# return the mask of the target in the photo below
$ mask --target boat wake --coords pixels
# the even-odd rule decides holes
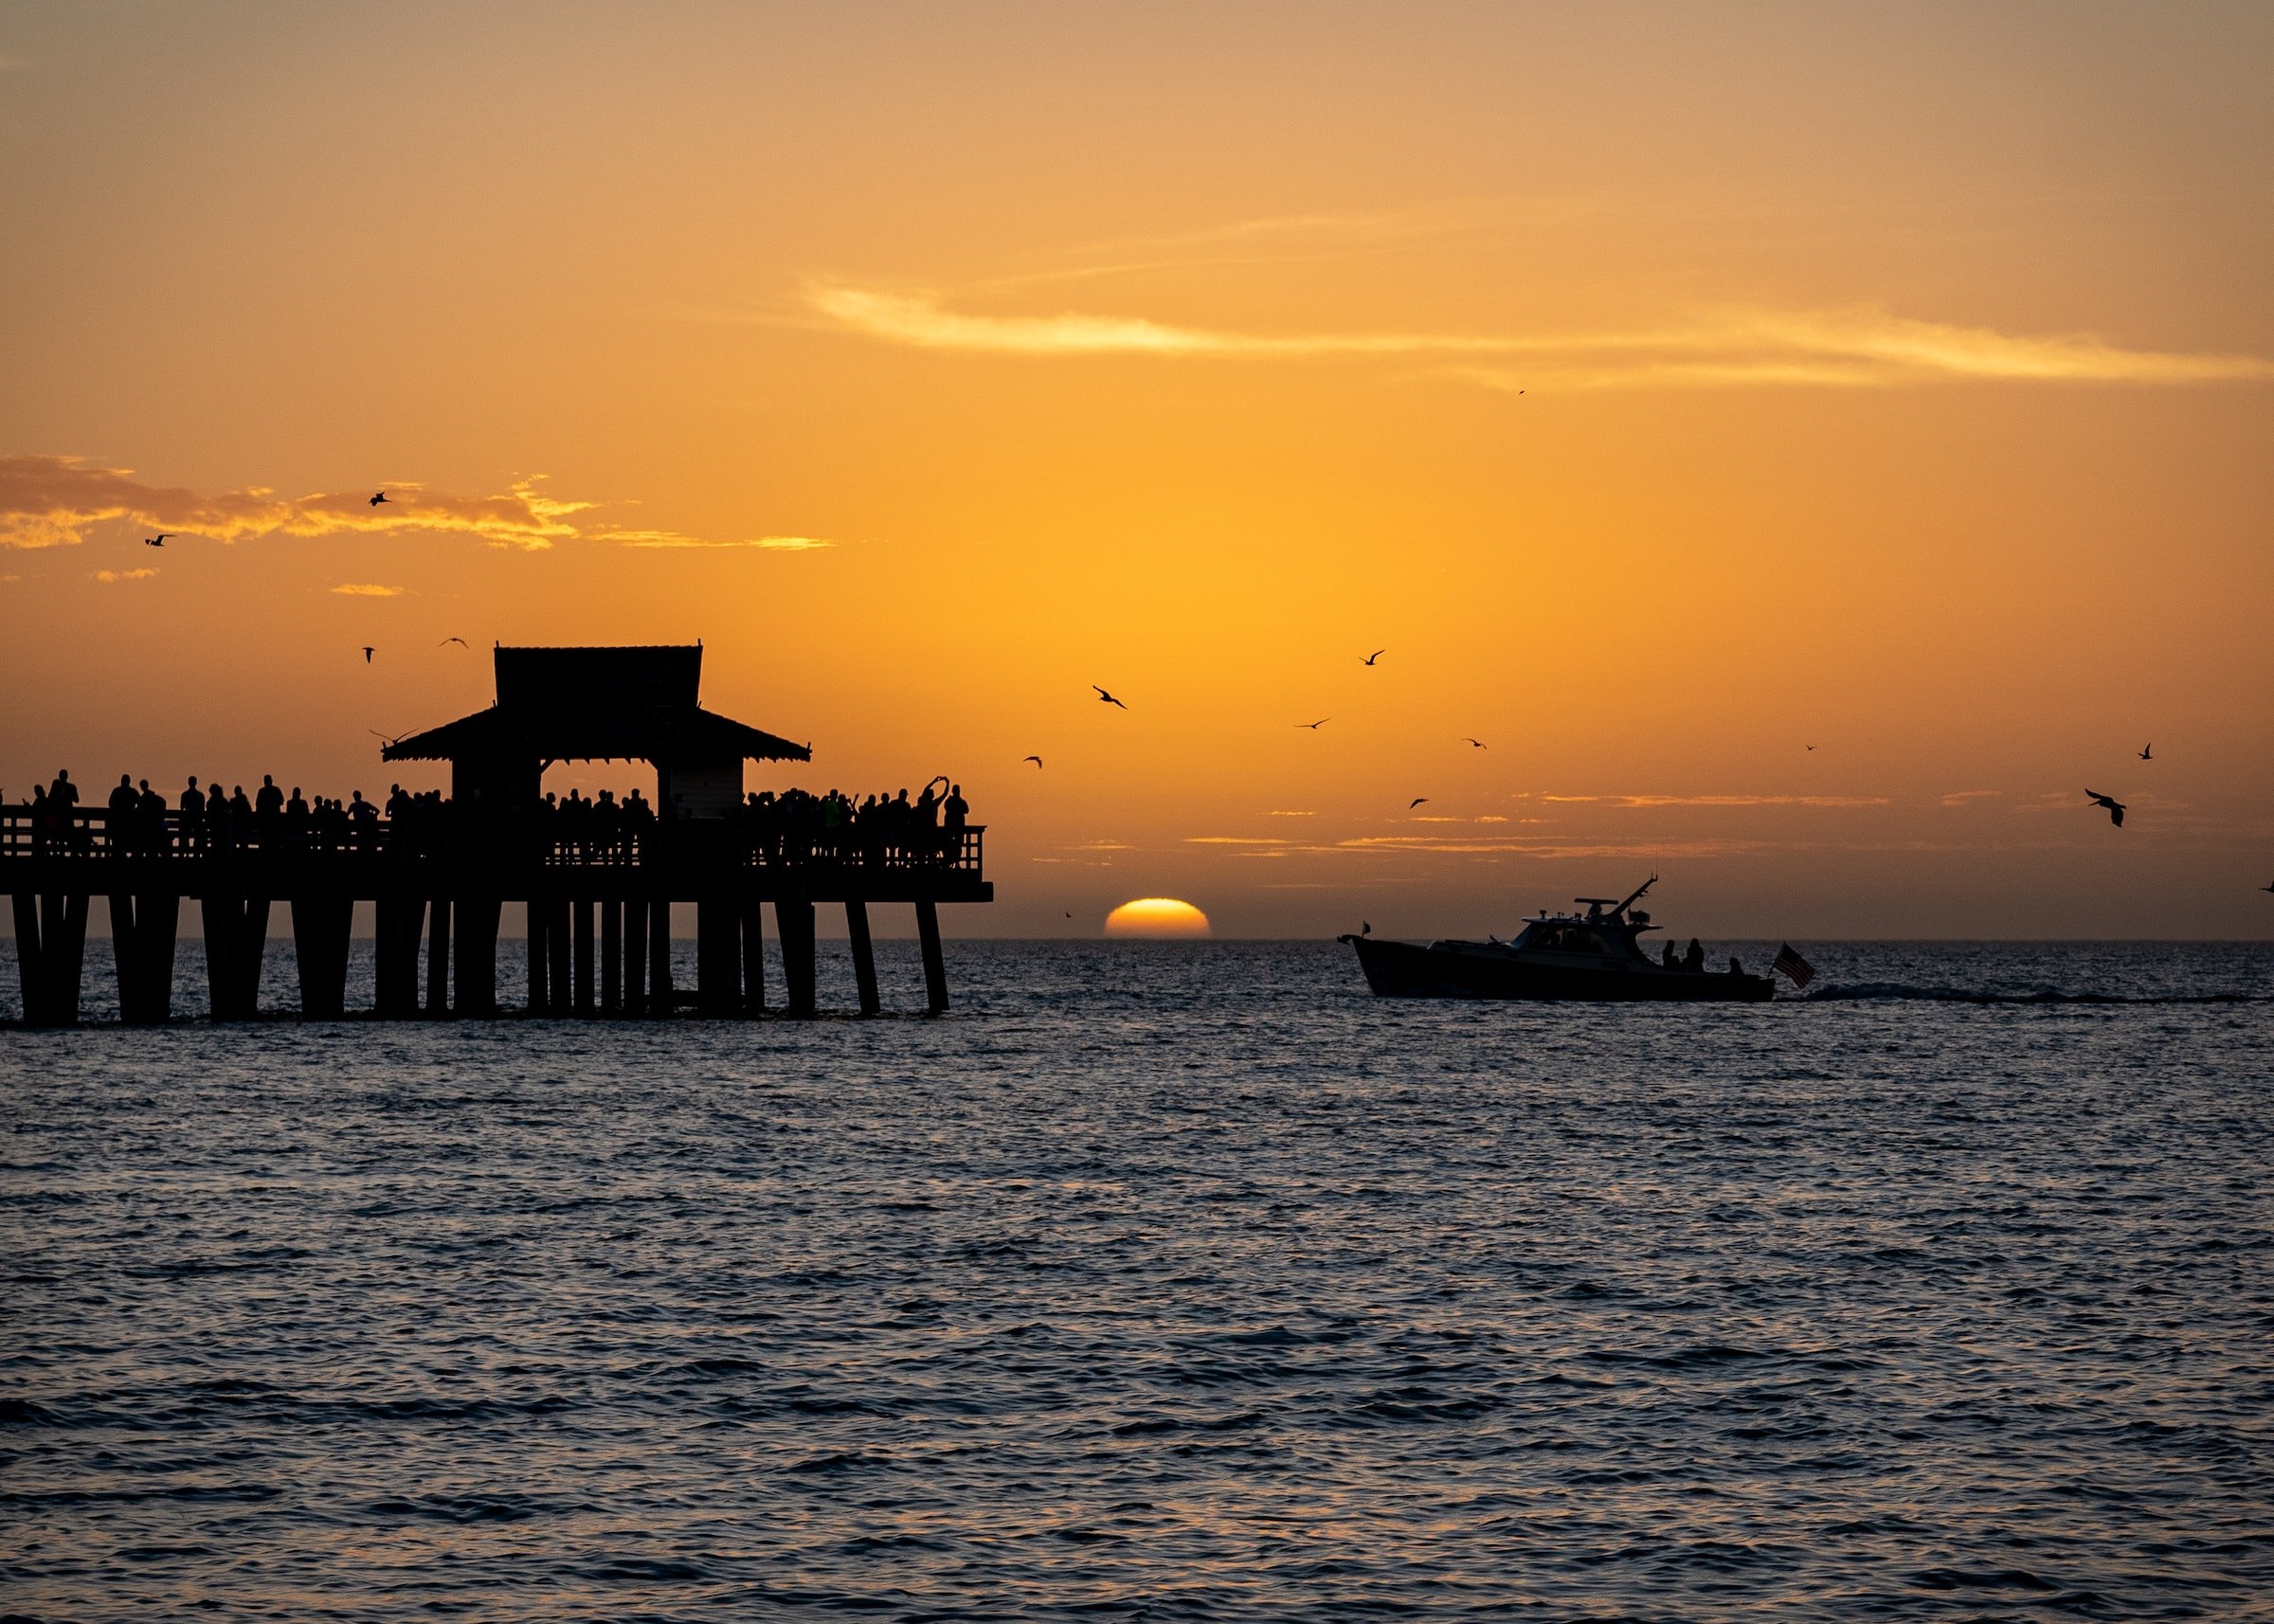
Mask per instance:
[[[2274,1001],[2274,995],[2237,993],[2188,995],[2135,995],[2066,991],[2047,987],[2019,991],[1998,991],[1881,982],[1828,985],[1803,995],[1799,1001],[1911,1001],[1994,1005],[2108,1005],[2243,1004]]]

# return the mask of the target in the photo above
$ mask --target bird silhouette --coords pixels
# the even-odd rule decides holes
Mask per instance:
[[[1103,688],[1093,684],[1093,688],[1102,702],[1107,703],[1126,710],[1128,708],[1125,704]]]
[[[2152,760],[2152,742],[2139,753],[2139,759],[2145,761]]]
[[[1369,667],[1374,665],[1382,654],[1386,653],[1386,647],[1376,651],[1364,659],[1362,663]]]
[[[368,666],[371,662],[374,652],[374,646],[366,645],[361,648]]]
[[[1370,922],[1362,920],[1362,936],[1370,936],[1371,932],[1371,929]]]
[[[145,538],[144,545],[158,548],[162,548],[172,532],[160,532],[153,537]]]
[[[369,498],[368,505],[374,506],[388,503],[389,499],[385,490],[383,490],[378,492]]]
[[[1426,797],[1417,797],[1409,804],[1409,810],[1413,809],[1428,802],[1430,798]]]
[[[2266,886],[2259,888],[2257,888],[2269,893],[2274,893],[2274,883],[2271,883]]]
[[[2122,826],[2126,806],[2108,795],[2091,791],[2087,788],[2084,792],[2092,803],[2106,809],[2110,814],[2113,825],[2119,828]]]
[[[1471,737],[1465,740],[1473,747],[1480,749],[1488,748],[1481,740]]]
[[[1023,761],[1032,762],[1040,769],[1043,766],[1043,760],[1039,755],[1031,754],[1022,758]]]
[[[1814,744],[1808,744],[1804,746],[1805,750],[1809,752],[1814,752],[1818,747]]]
[[[1299,729],[1314,731],[1324,726],[1331,717],[1321,719],[1312,723],[1294,725]]]
[[[445,646],[451,643],[456,643],[462,647],[470,647],[461,637],[453,636],[443,639],[437,646]]]

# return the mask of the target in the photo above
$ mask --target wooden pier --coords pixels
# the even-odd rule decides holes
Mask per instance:
[[[868,909],[875,903],[913,908],[931,1013],[949,1003],[937,910],[942,903],[991,902],[980,826],[812,829],[751,811],[740,793],[743,759],[808,759],[807,749],[699,710],[694,701],[700,649],[497,649],[499,705],[388,747],[388,759],[451,759],[454,794],[426,816],[309,826],[304,819],[114,816],[105,808],[0,807],[0,887],[11,894],[25,1022],[64,1026],[78,1020],[90,898],[109,899],[121,1020],[137,1024],[169,1020],[182,901],[195,898],[205,945],[208,1013],[216,1021],[254,1019],[273,909],[287,909],[303,1019],[342,1019],[355,904],[374,904],[373,1015],[383,1019],[530,1015],[567,1018],[752,1017],[771,1012],[762,945],[763,910],[773,907],[783,971],[780,1014],[815,1014],[816,908],[844,908],[861,1013],[880,1010]],[[653,762],[663,816],[631,827],[571,828],[542,811],[537,785],[548,762],[605,757]],[[670,949],[672,904],[691,902],[696,914],[695,986],[676,987]],[[499,923],[506,902],[527,907],[526,965],[501,977]]]

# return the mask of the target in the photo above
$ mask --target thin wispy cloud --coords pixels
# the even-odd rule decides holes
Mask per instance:
[[[503,493],[472,496],[440,491],[410,480],[388,483],[386,503],[371,503],[372,490],[282,496],[262,486],[214,493],[152,484],[124,470],[70,455],[0,455],[0,548],[29,549],[80,545],[103,524],[127,523],[177,536],[230,543],[262,537],[456,535],[505,549],[534,551],[579,540],[639,547],[753,549],[805,552],[839,545],[821,538],[792,535],[717,541],[663,530],[619,528],[588,516],[603,504],[550,496],[543,489],[543,475],[516,480]],[[345,586],[337,590],[381,596],[377,589]]]
[[[405,595],[406,589],[400,586],[370,583],[344,583],[329,588],[333,594],[364,597],[387,598]]]
[[[1494,388],[1720,387],[1886,387],[1952,381],[2187,385],[2274,381],[2274,361],[2248,355],[2201,354],[2125,348],[2090,334],[2037,336],[1914,319],[1872,309],[1792,313],[1734,310],[1663,329],[1542,334],[1379,333],[1263,334],[1182,325],[1139,316],[1073,312],[1039,315],[977,313],[954,308],[938,296],[821,281],[804,290],[808,307],[830,325],[872,340],[931,351],[1036,357],[1139,356],[1173,358],[1445,361],[1435,375]]]
[[[1716,794],[1686,796],[1656,794],[1568,795],[1543,794],[1541,801],[1561,803],[1592,803],[1622,808],[1645,808],[1677,806],[1740,807],[1790,805],[1814,807],[1848,808],[1881,806],[1892,803],[1888,797],[1864,797]]]
[[[155,568],[141,568],[123,570],[100,569],[93,572],[93,579],[103,584],[117,584],[147,580],[157,576],[160,571]]]

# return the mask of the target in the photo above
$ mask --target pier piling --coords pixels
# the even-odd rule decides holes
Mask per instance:
[[[604,1015],[616,1016],[624,1013],[623,995],[623,907],[619,899],[611,897],[600,901],[600,1010]]]
[[[853,959],[859,1008],[864,1017],[879,1014],[880,1004],[871,932],[866,904],[863,899],[852,898],[845,902],[849,941]]]
[[[814,906],[810,900],[785,898],[776,901],[777,935],[781,945],[786,1012],[793,1018],[810,1018],[816,1013],[815,929]]]
[[[447,895],[438,895],[430,902],[426,977],[425,1014],[435,1019],[449,1013],[448,1000],[452,902]]]
[[[121,1020],[136,1024],[162,1024],[171,1018],[172,979],[180,897],[170,891],[139,893],[117,893],[110,896],[114,959],[117,972]]]
[[[948,995],[936,903],[931,897],[917,899],[915,907],[928,994],[928,1014],[941,1014],[948,1008]]]

